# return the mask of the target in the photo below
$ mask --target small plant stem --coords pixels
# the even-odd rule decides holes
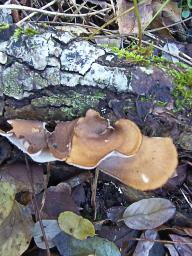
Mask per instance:
[[[134,6],[130,8],[116,16],[104,24],[98,29],[90,35],[87,39],[88,40],[92,40],[94,37],[96,35],[106,27],[115,21],[119,18],[132,11],[133,9],[134,11]],[[146,0],[144,0],[138,3],[140,4],[137,5],[140,5],[146,2],[144,1]]]
[[[139,41],[138,42],[138,46],[141,47],[142,43],[142,32],[141,19],[138,6],[137,0],[133,0],[134,6],[134,10],[137,21],[138,27],[138,37]]]

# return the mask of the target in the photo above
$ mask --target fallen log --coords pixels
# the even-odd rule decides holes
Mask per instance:
[[[87,109],[93,108],[105,115],[105,113],[115,114],[111,110],[115,104],[122,108],[122,114],[116,110],[116,115],[124,115],[133,105],[137,96],[145,95],[150,91],[157,86],[166,90],[170,93],[174,86],[173,78],[162,68],[152,65],[146,67],[138,63],[132,63],[120,58],[110,50],[96,45],[69,32],[64,32],[57,30],[39,28],[38,34],[31,36],[27,35],[21,32],[18,36],[13,30],[10,37],[1,38],[0,49],[0,81],[1,95],[0,112],[6,119],[19,118],[45,120],[70,120],[80,116],[85,113]]]

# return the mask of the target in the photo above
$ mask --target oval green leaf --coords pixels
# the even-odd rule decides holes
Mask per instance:
[[[87,237],[91,237],[95,236],[95,230],[93,225],[89,220],[82,217],[74,213],[69,211],[64,211],[66,212],[61,213],[58,218],[58,222],[61,229],[66,233],[76,238],[76,239],[83,240],[87,239]]]

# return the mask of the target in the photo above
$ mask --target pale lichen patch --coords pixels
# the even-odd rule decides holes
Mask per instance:
[[[92,45],[86,41],[80,41],[76,42],[72,42],[69,47],[63,50],[61,57],[61,61],[62,69],[68,71],[77,72],[82,75],[83,75],[88,71],[91,66],[92,63],[96,61],[99,57],[105,54],[105,51]]]
[[[95,63],[93,63],[93,64],[90,70],[89,70],[81,81],[81,84],[84,85],[89,84],[93,86],[98,86],[101,88],[107,88],[107,87],[115,89],[120,92],[125,91],[128,89],[128,80],[125,71],[126,70],[122,68],[112,67],[102,66],[102,65]]]
[[[140,70],[148,75],[149,75],[153,74],[154,70],[153,72],[153,68],[147,67],[140,67]]]

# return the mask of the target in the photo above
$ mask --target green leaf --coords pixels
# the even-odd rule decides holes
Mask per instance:
[[[14,203],[15,193],[16,191],[15,186],[7,182],[0,182],[0,225],[2,224],[5,219],[10,213],[13,207]]]
[[[63,232],[62,232],[52,239],[57,248],[60,254],[60,255],[65,256],[119,256],[121,255],[119,250],[116,245],[112,242],[102,238],[98,237],[89,238],[85,240],[81,241],[74,238],[68,235]]]
[[[64,211],[66,212],[61,213],[58,218],[58,222],[61,229],[66,233],[70,235],[71,235],[77,239],[83,240],[90,236],[91,237],[93,237],[95,234],[95,230],[93,225],[89,220],[82,217],[74,213],[69,211]]]
[[[188,6],[190,8],[192,8],[192,0],[187,0]]]
[[[0,228],[0,255],[3,256],[18,256],[22,255],[23,252],[26,251],[30,243],[31,237],[32,239],[33,229],[34,223],[33,223],[30,211],[26,208],[15,201],[11,212],[1,225]]]
[[[182,12],[182,18],[186,19],[187,18],[190,16],[190,10],[188,9],[184,9]]]

